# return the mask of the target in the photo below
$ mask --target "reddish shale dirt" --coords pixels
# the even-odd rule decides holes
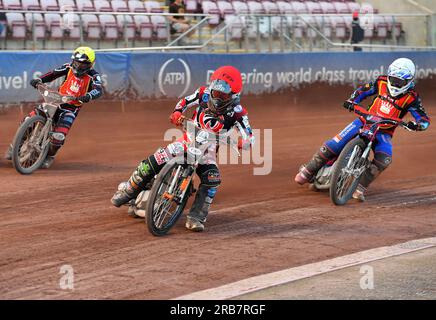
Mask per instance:
[[[295,184],[293,178],[300,165],[310,157],[324,140],[335,134],[355,117],[341,107],[341,101],[350,94],[350,88],[332,88],[319,86],[271,98],[246,97],[242,100],[249,111],[253,128],[273,128],[273,171],[267,176],[253,176],[252,171],[256,165],[221,165],[223,181],[203,233],[192,233],[184,229],[184,216],[166,237],[154,237],[148,233],[143,220],[128,216],[126,208],[113,208],[110,199],[119,182],[127,178],[139,161],[163,145],[163,133],[170,127],[168,116],[176,101],[127,104],[123,113],[119,104],[94,103],[84,107],[53,167],[27,176],[19,175],[6,160],[0,159],[0,299],[168,299],[261,274],[331,258],[367,249],[415,239],[436,236],[436,124],[432,125],[426,132],[411,133],[398,128],[394,140],[394,160],[392,166],[373,184],[366,203],[351,202],[344,207],[334,207],[326,193],[316,193]],[[22,115],[15,111],[0,114],[0,147],[3,152],[12,138]],[[422,85],[421,94],[428,113],[436,117],[436,95],[429,82]],[[62,290],[59,285],[62,265],[71,265],[74,270],[74,290]]]

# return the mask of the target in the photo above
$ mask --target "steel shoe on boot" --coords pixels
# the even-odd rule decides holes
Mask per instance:
[[[55,157],[53,156],[47,156],[45,160],[43,162],[40,168],[42,169],[46,169],[50,168],[53,163],[55,159]]]
[[[352,197],[357,200],[361,202],[364,202],[365,200],[365,196],[364,194],[366,190],[367,189],[362,186],[363,185],[359,185],[354,193]]]
[[[298,174],[294,177],[295,182],[301,185],[303,185],[311,181],[313,176],[306,168],[306,167],[302,166]]]
[[[185,226],[188,230],[196,232],[200,232],[204,230],[204,224],[198,220],[193,218],[187,217],[187,222],[186,220]]]
[[[12,148],[13,148],[12,144],[10,145],[9,145],[8,149],[5,154],[5,159],[8,160],[12,160]]]
[[[115,193],[111,199],[111,203],[116,207],[119,207],[127,203],[131,200],[137,197],[141,190],[140,189],[136,189],[132,187],[129,181],[125,182],[123,182],[119,184],[118,189]]]

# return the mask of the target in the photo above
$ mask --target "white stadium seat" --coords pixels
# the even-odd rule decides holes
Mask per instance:
[[[112,8],[110,2],[106,0],[94,0],[94,6],[96,10],[96,11],[103,12],[111,12],[112,10]]]
[[[119,29],[123,39],[127,38],[128,39],[134,39],[136,34],[135,35],[136,28],[135,24],[133,20],[132,16],[126,15],[117,15],[116,18],[118,26]]]
[[[208,23],[211,25],[218,25],[220,22],[220,11],[218,8],[216,3],[208,0],[206,0],[202,2],[202,4],[203,12],[212,16],[212,18],[208,20]]]
[[[76,4],[74,0],[58,0],[58,3],[61,11],[76,11],[77,9],[77,8]],[[78,0],[78,2],[81,2],[81,0]]]
[[[46,24],[42,14],[38,13],[26,13],[25,15],[26,25],[27,23],[27,28],[29,31],[30,37],[31,35],[32,39],[35,34],[36,39],[44,39],[46,36]]]
[[[61,26],[62,22],[61,19],[61,15],[57,13],[48,13],[44,15],[44,17],[47,29],[49,31],[51,40],[52,39],[63,39],[64,35],[64,34],[63,30]]]
[[[22,8],[25,10],[30,10],[37,11],[41,10],[41,7],[38,0],[22,0]]]
[[[58,4],[56,0],[41,0],[40,2],[41,8],[45,11],[59,11],[60,9]]]
[[[128,6],[126,2],[121,0],[113,0],[115,1],[111,1],[113,11],[118,12],[128,12],[130,11]]]
[[[101,25],[97,16],[98,15],[90,14],[85,14],[81,16],[83,25],[88,39],[100,39],[101,37]]]
[[[7,12],[9,13],[6,13],[7,22],[8,26],[11,31],[11,34],[12,38],[21,39],[27,38],[26,37],[26,22],[25,22],[23,14],[19,13],[11,12]]]
[[[79,11],[90,12],[96,11],[96,10],[92,1],[90,0],[80,0],[78,1],[77,2],[77,6]]]
[[[145,9],[144,3],[138,0],[129,0],[128,3],[128,7],[131,12],[147,12],[146,7]]]
[[[155,38],[158,40],[165,40],[168,38],[168,34],[167,21],[164,16],[151,16],[150,19],[153,26],[153,29],[155,33]]]
[[[3,5],[4,9],[9,10],[21,10],[22,8],[20,1],[21,0],[3,0]]]
[[[294,12],[292,5],[288,2],[281,0],[280,0],[276,2],[278,8],[281,14],[293,14]]]
[[[133,20],[139,33],[139,39],[144,40],[148,40],[152,39],[152,35],[153,27],[148,16],[146,16],[140,15],[142,16],[134,15]]]
[[[149,13],[159,13],[163,12],[163,11],[159,2],[150,0],[146,1],[145,0],[144,5],[145,7]]]
[[[225,18],[225,16],[231,15],[235,15],[235,10],[234,10],[232,5],[231,2],[230,2],[223,0],[218,0],[216,3],[222,17]]]
[[[79,15],[71,12],[69,12],[62,15],[62,23],[61,27],[65,30],[66,35],[65,35],[67,39],[73,40],[77,40],[80,39],[80,19]]]
[[[103,30],[104,38],[110,40],[118,39],[119,35],[117,22],[114,16],[109,14],[104,14],[99,16],[100,22],[102,26]]]
[[[237,14],[238,13],[249,13],[249,11],[248,7],[246,3],[240,0],[234,0],[236,1],[232,1],[232,3],[233,7]]]
[[[323,2],[319,2],[319,4],[323,13],[326,14],[336,14],[337,12],[336,8],[335,7],[331,2],[321,1]]]

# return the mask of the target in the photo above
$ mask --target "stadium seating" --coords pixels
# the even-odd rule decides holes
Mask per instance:
[[[402,24],[391,17],[374,15],[378,11],[369,3],[360,4],[352,0],[195,0],[185,0],[186,12],[197,12],[199,3],[204,13],[212,15],[208,22],[213,27],[221,23],[230,24],[229,30],[232,39],[241,39],[245,34],[250,38],[257,37],[257,22],[262,36],[268,36],[270,19],[273,28],[271,32],[277,37],[278,30],[284,28],[296,39],[315,39],[321,36],[306,24],[314,26],[329,38],[345,41],[349,38],[351,30],[351,13],[360,12],[361,23],[364,27],[366,39],[382,42],[403,35]],[[107,40],[127,39],[132,40],[166,40],[168,36],[168,20],[162,15],[145,16],[139,15],[129,16],[109,14],[113,12],[160,13],[168,9],[161,0],[4,0],[0,0],[0,8],[12,11],[7,13],[7,31],[1,35],[13,39],[33,39],[32,22],[35,27],[35,35],[38,40],[48,36],[52,39],[80,39],[80,19],[83,19],[84,39]],[[254,18],[245,14],[266,14],[287,14],[288,17]],[[54,11],[51,13],[33,15],[13,12],[15,10],[42,11]],[[70,11],[99,12],[103,14],[86,14],[81,17]],[[324,14],[338,14],[338,16],[321,16]],[[294,14],[300,15],[300,17],[290,16]],[[72,25],[71,18],[75,21]]]

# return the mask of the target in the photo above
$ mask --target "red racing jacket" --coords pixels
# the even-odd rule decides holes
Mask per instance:
[[[411,114],[419,125],[419,130],[423,131],[427,129],[430,123],[430,119],[427,114],[423,106],[420,98],[417,92],[412,88],[405,93],[395,98],[390,96],[387,85],[387,76],[380,76],[373,82],[368,83],[360,87],[352,94],[350,98],[353,102],[358,103],[370,96],[375,96],[372,101],[368,109],[369,112],[381,117],[392,118],[398,118],[402,119],[407,113]],[[393,135],[396,127],[385,125],[381,130]]]
[[[182,113],[186,112],[190,108],[196,108],[193,114],[192,118],[199,127],[217,134],[224,131],[228,131],[235,126],[237,127],[240,134],[245,143],[250,145],[254,144],[255,139],[249,122],[247,110],[238,103],[234,105],[232,110],[225,114],[217,116],[209,113],[207,104],[209,100],[210,95],[208,87],[202,86],[196,90],[193,94],[187,96],[179,101],[176,106],[174,112],[178,111]]]

